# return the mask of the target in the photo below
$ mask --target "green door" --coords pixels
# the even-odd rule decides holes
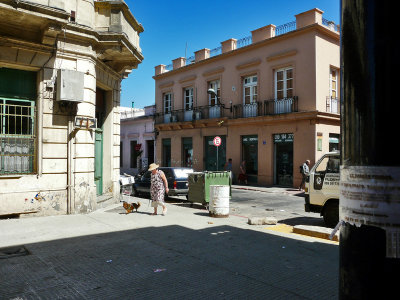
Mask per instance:
[[[213,144],[213,140],[216,136],[206,136],[204,141],[205,141],[204,147],[205,145],[204,154],[205,152],[204,160],[205,166],[204,164],[204,169],[208,171],[224,171],[224,166],[226,162],[226,135],[220,135],[221,141],[222,141],[221,145],[217,147]]]
[[[98,195],[102,195],[103,187],[103,182],[102,178],[103,168],[102,169],[103,163],[103,133],[102,129],[97,128],[95,132],[95,167],[94,178],[96,186],[97,194]]]

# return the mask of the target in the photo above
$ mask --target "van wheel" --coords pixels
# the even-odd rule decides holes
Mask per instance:
[[[324,210],[323,217],[324,221],[326,226],[333,228],[336,226],[339,221],[339,210],[338,203],[335,202],[331,202],[327,204]]]

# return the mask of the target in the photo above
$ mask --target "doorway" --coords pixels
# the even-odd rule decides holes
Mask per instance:
[[[274,184],[281,186],[293,186],[293,134],[275,134],[274,137]]]
[[[165,167],[171,167],[171,139],[167,138],[168,139],[162,139],[162,166]]]
[[[98,196],[103,194],[103,132],[104,128],[103,127],[105,119],[106,110],[105,101],[105,91],[99,88],[96,88],[96,109],[95,114],[97,121],[97,127],[95,131],[95,162],[94,179],[96,186],[96,193]]]
[[[208,171],[224,171],[224,166],[226,162],[226,136],[221,134],[221,145],[217,147],[213,144],[213,140],[216,136],[209,136],[205,137],[205,141],[204,145],[205,147],[204,152],[205,156],[204,158],[205,162],[204,169]]]
[[[147,152],[149,154],[147,155],[148,161],[148,165],[155,162],[154,159],[154,140],[148,140],[146,141],[147,145],[146,144],[147,148]]]

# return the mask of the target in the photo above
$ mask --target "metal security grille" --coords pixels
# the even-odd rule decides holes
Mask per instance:
[[[35,101],[6,98],[0,98],[0,175],[9,174],[28,174],[34,172],[35,160]]]

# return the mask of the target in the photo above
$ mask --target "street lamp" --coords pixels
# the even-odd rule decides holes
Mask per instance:
[[[217,101],[217,104],[221,106],[221,107],[225,109],[229,109],[232,114],[232,101],[230,101],[230,107],[225,107],[225,104],[221,103],[219,99],[218,100],[218,96],[214,89],[211,88],[207,90],[207,94],[211,94],[210,95],[215,97]]]

